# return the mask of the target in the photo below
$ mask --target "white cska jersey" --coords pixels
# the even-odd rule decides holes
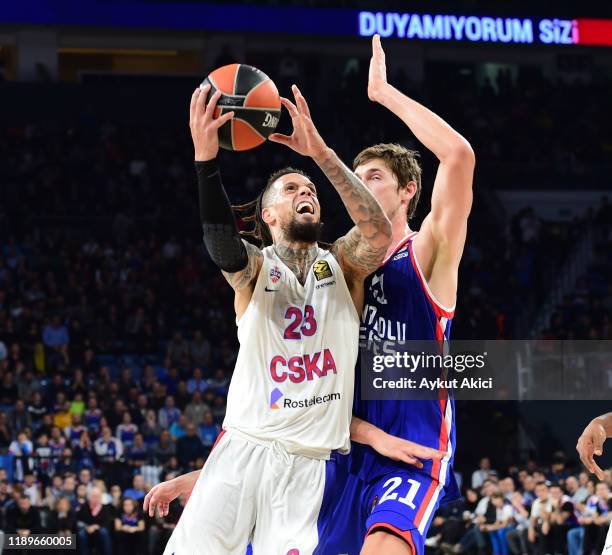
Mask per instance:
[[[271,246],[263,249],[263,262],[248,308],[237,322],[240,347],[233,377],[229,389],[224,428],[235,431],[255,441],[276,442],[288,452],[318,459],[328,459],[331,450],[349,451],[349,429],[352,412],[354,373],[358,350],[359,318],[339,264],[331,253],[319,248],[318,256],[309,270],[303,287],[295,275],[277,255]]]

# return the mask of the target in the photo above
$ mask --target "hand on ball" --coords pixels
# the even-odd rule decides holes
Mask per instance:
[[[296,104],[294,104],[286,98],[281,97],[281,103],[288,111],[292,119],[293,131],[291,136],[275,133],[269,136],[269,140],[285,145],[302,155],[311,157],[316,161],[324,157],[328,147],[318,132],[312,120],[307,102],[295,84],[292,88]]]
[[[195,151],[195,161],[207,161],[216,158],[219,149],[218,130],[224,123],[231,119],[234,115],[233,111],[228,112],[218,117],[214,117],[217,102],[222,94],[220,90],[214,93],[207,105],[206,100],[210,89],[210,85],[205,85],[201,88],[197,88],[192,95],[190,107],[190,128]]]

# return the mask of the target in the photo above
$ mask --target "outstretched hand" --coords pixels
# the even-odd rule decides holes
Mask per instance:
[[[181,492],[175,480],[170,480],[158,484],[151,489],[144,498],[143,507],[143,511],[149,514],[150,517],[154,517],[156,509],[160,517],[168,516],[170,503],[179,496]]]
[[[604,472],[594,460],[594,456],[601,456],[603,452],[603,445],[607,437],[606,431],[602,423],[595,419],[587,426],[578,440],[576,448],[579,454],[581,461],[590,472],[595,474],[600,480],[604,480],[605,476]]]
[[[368,96],[371,101],[379,101],[383,92],[384,87],[387,85],[387,80],[385,54],[381,44],[380,36],[376,33],[372,38],[372,56],[370,61],[368,83]]]
[[[290,136],[278,133],[274,133],[269,136],[270,140],[287,146],[302,155],[312,157],[315,161],[324,156],[327,146],[315,127],[311,117],[309,108],[306,100],[296,85],[292,85],[292,90],[295,100],[295,104],[286,98],[281,97],[281,103],[288,111],[292,120],[293,132]]]

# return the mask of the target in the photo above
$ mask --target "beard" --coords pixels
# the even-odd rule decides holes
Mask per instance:
[[[323,224],[322,222],[299,222],[294,219],[292,219],[289,223],[282,228],[287,240],[293,242],[314,243],[320,240]]]

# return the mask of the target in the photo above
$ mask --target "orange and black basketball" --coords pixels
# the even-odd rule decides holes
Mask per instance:
[[[211,84],[209,98],[219,89],[223,94],[217,104],[218,108],[215,117],[229,111],[234,111],[236,115],[219,129],[219,142],[221,147],[230,150],[241,151],[251,149],[263,143],[275,129],[280,118],[281,106],[279,93],[274,83],[266,74],[254,67],[243,64],[231,64],[219,68],[210,73],[200,86]]]

